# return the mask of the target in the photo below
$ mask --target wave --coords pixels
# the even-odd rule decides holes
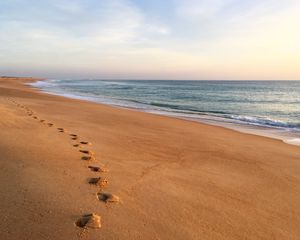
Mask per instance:
[[[300,138],[294,138],[290,139],[284,140],[285,143],[295,145],[300,146]]]
[[[216,111],[204,110],[202,111],[191,105],[178,104],[170,102],[152,101],[131,99],[129,98],[121,98],[109,96],[102,96],[95,93],[95,91],[91,91],[90,86],[93,86],[95,80],[86,82],[76,81],[75,85],[78,86],[88,86],[90,89],[76,89],[77,93],[70,89],[65,89],[61,83],[65,84],[66,80],[58,80],[53,79],[45,81],[40,81],[29,84],[45,91],[54,93],[58,95],[62,95],[67,97],[83,99],[87,100],[121,107],[132,108],[143,111],[156,113],[181,117],[185,117],[197,119],[202,118],[213,118],[220,122],[225,122],[243,124],[258,126],[295,130],[300,131],[300,123],[292,123],[266,117],[240,115],[225,111]],[[96,86],[106,89],[112,85],[116,88],[123,90],[128,89],[135,89],[135,84],[122,83],[113,81],[101,81],[101,85]],[[69,80],[66,84],[72,84]],[[73,85],[75,81],[72,81]]]
[[[27,84],[37,88],[41,88],[52,87],[58,86],[58,84],[56,84],[60,81],[58,80],[48,80],[44,81],[38,81],[31,83],[29,83]]]
[[[298,123],[290,123],[278,120],[267,118],[256,117],[250,116],[232,115],[231,116],[227,116],[227,118],[228,118],[239,121],[240,122],[254,125],[271,127],[280,128],[289,128],[297,130],[300,130],[300,122]]]
[[[187,114],[193,117],[192,115],[203,115],[216,117],[221,118],[226,121],[226,120],[235,120],[239,122],[239,123],[250,124],[257,126],[271,127],[280,128],[291,128],[296,130],[300,130],[300,123],[290,123],[279,120],[269,118],[265,117],[264,118],[260,117],[249,116],[239,115],[233,115],[228,112],[222,111],[200,111],[196,109],[186,106],[165,103],[151,102],[150,103],[134,100],[127,100],[135,103],[154,106],[157,107],[161,107],[160,110],[164,110],[168,112],[179,113]],[[151,109],[154,110],[156,109]]]

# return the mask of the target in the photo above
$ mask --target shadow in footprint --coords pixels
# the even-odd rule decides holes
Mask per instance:
[[[79,150],[79,152],[86,154],[94,155],[94,152],[87,150]]]
[[[99,186],[100,188],[104,188],[106,185],[107,187],[108,181],[106,178],[97,177],[99,178],[90,178],[88,182],[88,183],[92,185]]]
[[[95,157],[93,156],[82,156],[81,159],[87,161],[91,161],[95,160]]]
[[[120,198],[117,196],[113,194],[109,193],[108,193],[101,192],[97,193],[97,198],[101,201],[102,201],[106,203],[118,203],[120,202]]]
[[[63,128],[57,128],[58,131],[63,133],[63,132],[67,131]]]
[[[103,167],[97,166],[88,166],[89,169],[94,172],[108,172],[108,169],[102,166]]]
[[[87,145],[91,145],[91,143],[86,141],[81,141],[80,144]]]
[[[96,214],[92,213],[93,214],[88,214],[84,215],[78,220],[76,222],[76,226],[82,228],[88,228],[97,229],[101,228],[101,216],[100,216]]]

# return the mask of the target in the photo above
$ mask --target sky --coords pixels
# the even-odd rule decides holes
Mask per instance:
[[[228,80],[300,80],[300,0],[295,0],[0,0],[0,75],[34,76],[52,78],[76,79],[85,78],[110,79],[163,79]]]

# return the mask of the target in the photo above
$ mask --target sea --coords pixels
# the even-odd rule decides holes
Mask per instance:
[[[31,83],[32,86],[48,93],[72,98],[81,99],[123,108],[128,108],[150,113],[164,115],[220,126],[242,132],[264,136],[279,139],[289,144],[300,145],[300,81],[217,81],[163,80],[106,80],[84,79],[79,80],[61,79],[50,79]]]

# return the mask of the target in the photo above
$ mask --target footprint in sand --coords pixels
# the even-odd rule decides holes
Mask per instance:
[[[91,143],[86,141],[81,141],[80,144],[87,145],[91,145]]]
[[[51,127],[55,124],[52,123],[47,123],[48,126]]]
[[[40,120],[41,123],[42,121],[42,123],[46,121],[44,120]]]
[[[65,132],[67,131],[63,128],[58,128],[56,129],[60,132]]]
[[[101,166],[88,166],[89,169],[94,172],[108,172],[108,169],[103,166],[99,167]]]
[[[120,202],[120,198],[119,197],[115,195],[110,193],[98,192],[96,195],[99,200],[104,202],[107,203],[118,203]]]
[[[76,222],[76,226],[80,227],[81,228],[88,228],[97,229],[101,228],[101,216],[100,216],[96,214],[92,213],[93,214],[88,214],[84,215]]]
[[[96,160],[94,156],[82,156],[82,158],[80,159],[87,161],[92,161]]]
[[[86,154],[92,155],[96,154],[94,152],[87,150],[79,150],[79,152]]]
[[[90,178],[88,182],[89,182],[89,184],[97,186],[101,188],[103,188],[108,184],[108,180],[105,178],[97,177],[99,178]]]
[[[73,147],[80,147],[80,144],[74,144]]]
[[[78,135],[74,134],[68,134],[70,135],[72,140],[78,140]]]

